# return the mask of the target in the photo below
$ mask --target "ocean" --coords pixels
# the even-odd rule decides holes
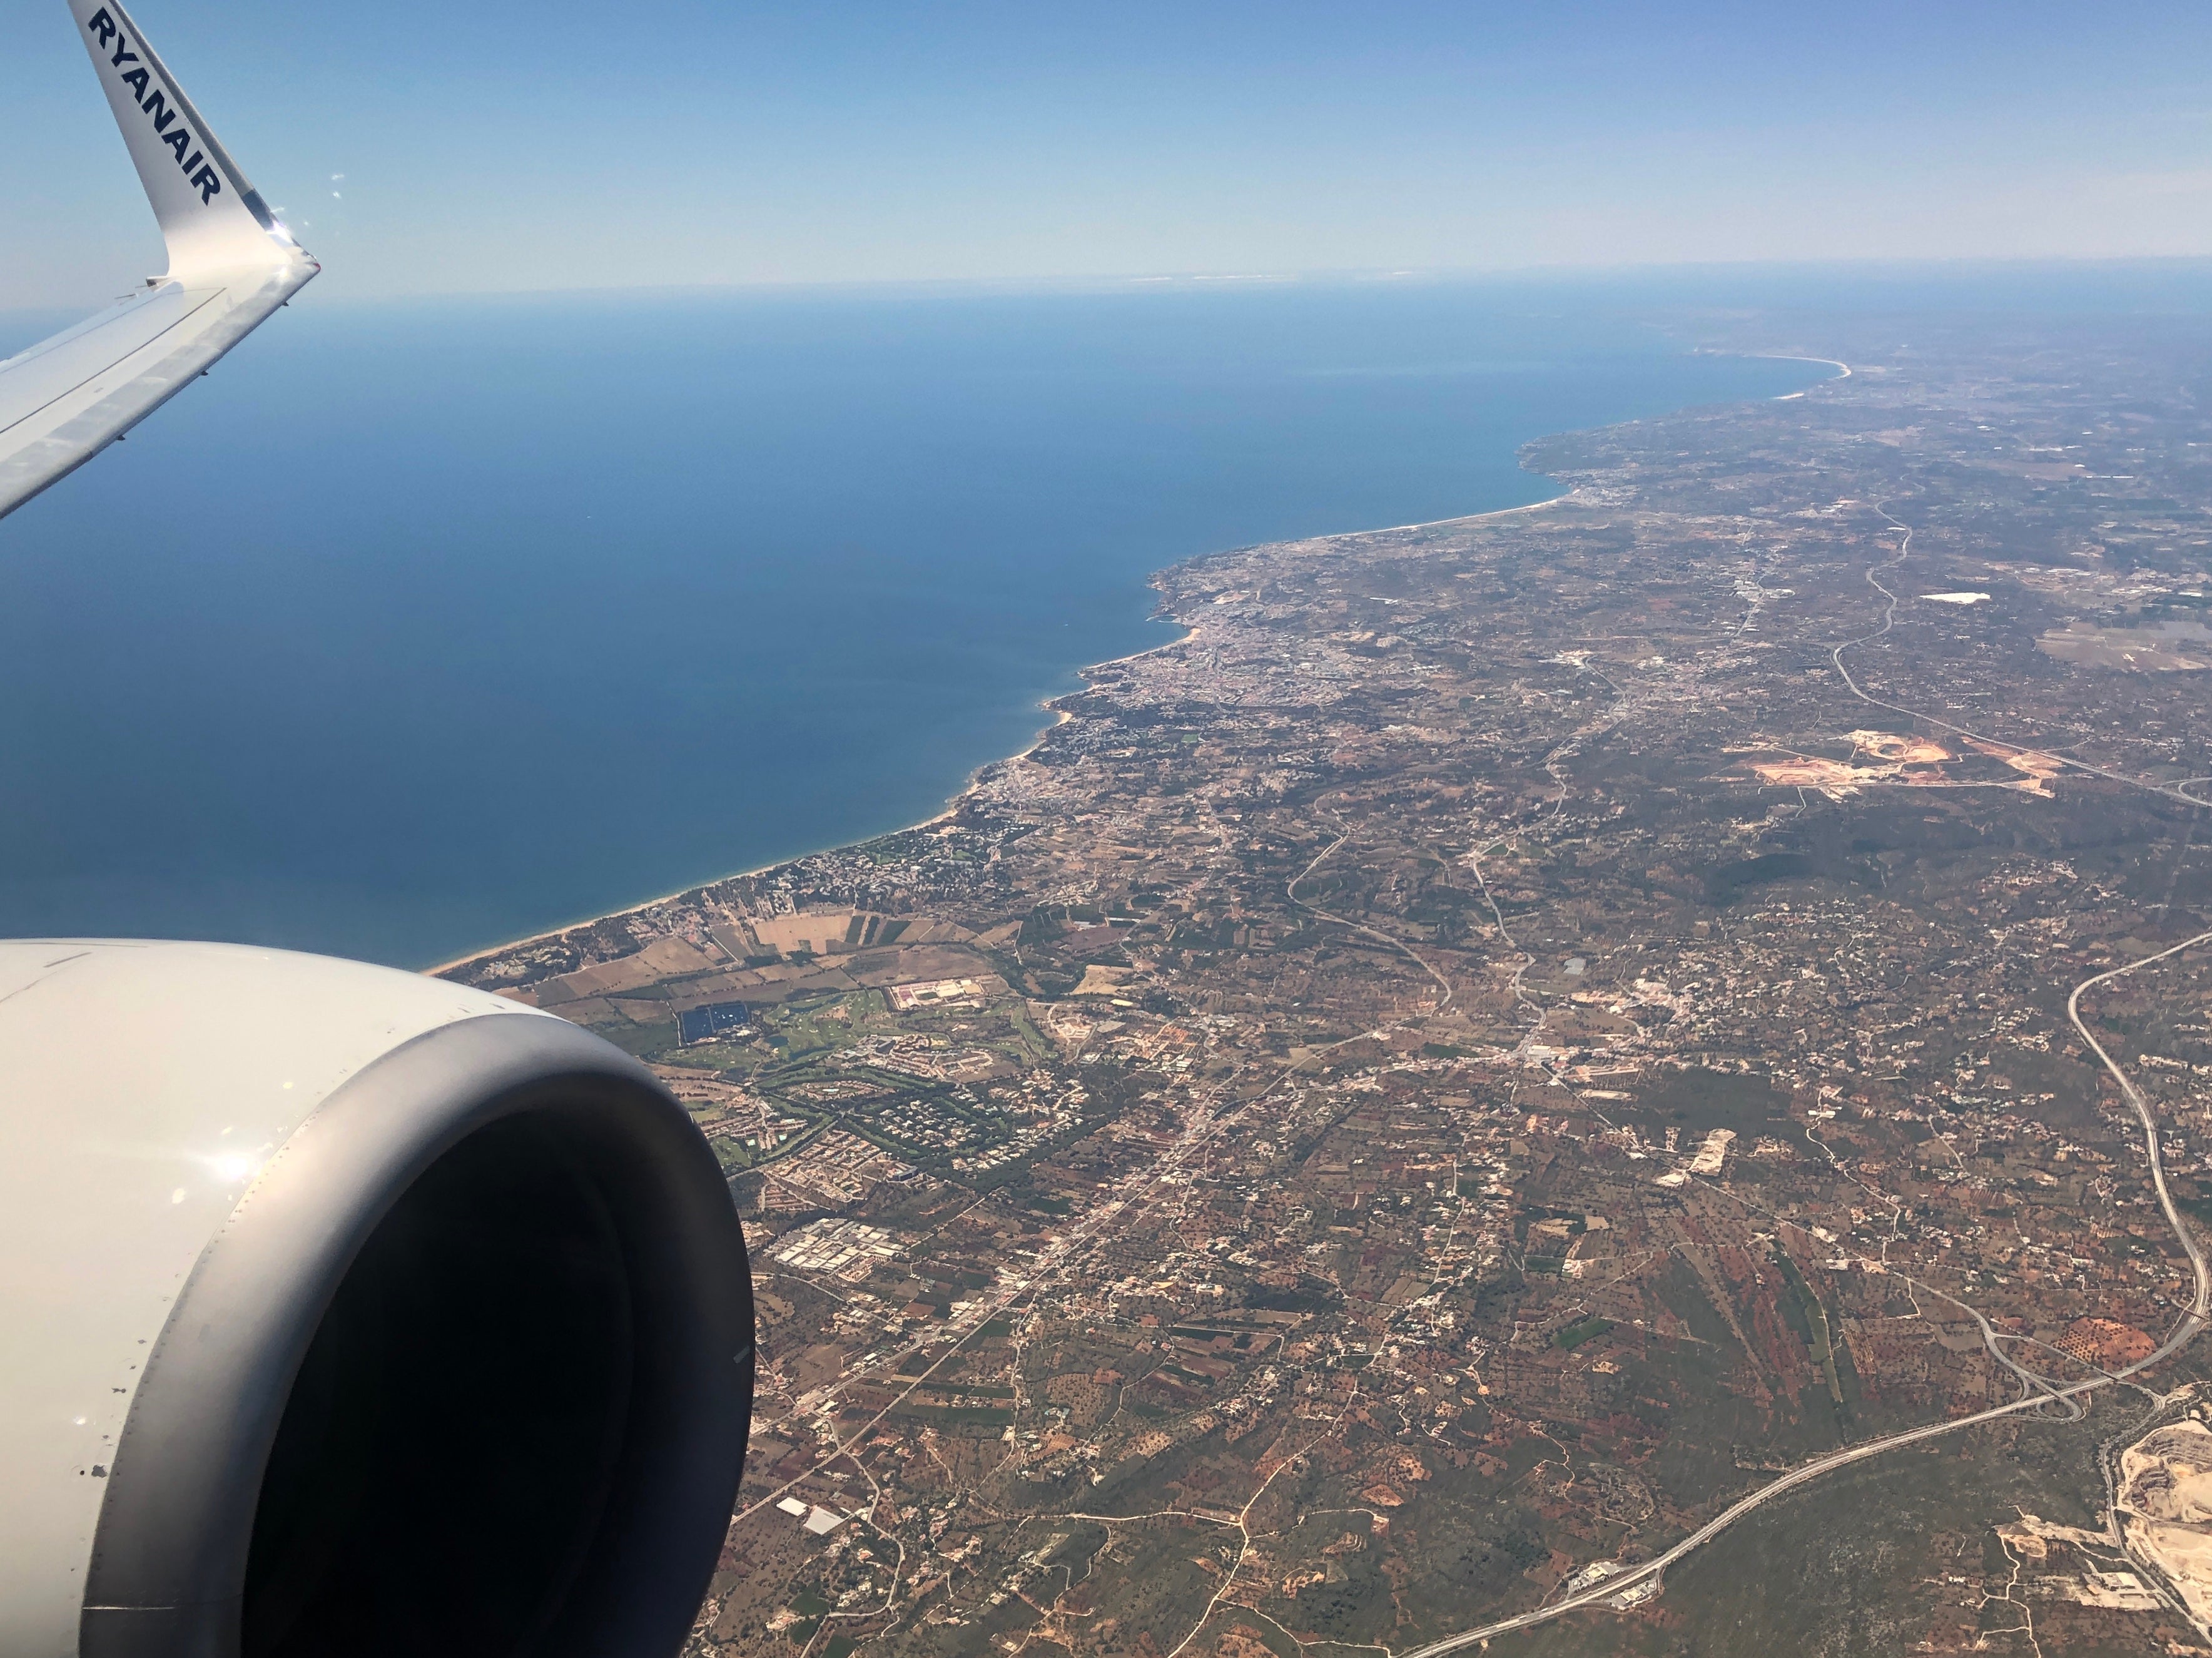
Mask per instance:
[[[1556,492],[1516,465],[1518,446],[1541,434],[1801,389],[1834,371],[1803,361],[1696,355],[1620,288],[1376,282],[1133,285],[1108,292],[580,295],[372,304],[304,296],[136,434],[0,525],[0,934],[184,935],[313,949],[419,967],[744,868],[890,829],[935,812],[978,765],[1024,747],[1082,665],[1161,642],[1146,574],[1210,550],[1516,507]],[[0,352],[37,336],[19,317],[0,327]]]

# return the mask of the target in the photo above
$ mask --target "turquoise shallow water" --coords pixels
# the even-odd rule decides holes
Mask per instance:
[[[1516,446],[1542,434],[1800,388],[1829,372],[1807,363],[1686,355],[1623,298],[1528,287],[1369,285],[1103,295],[578,297],[373,306],[300,301],[131,439],[0,525],[0,933],[127,933],[249,939],[420,965],[736,870],[893,828],[934,811],[975,765],[1024,746],[1079,665],[1158,642],[1146,574],[1195,553],[1270,539],[1436,519],[1528,502],[1553,491],[1516,465]]]

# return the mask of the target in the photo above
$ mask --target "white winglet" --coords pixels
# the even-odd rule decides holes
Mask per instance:
[[[170,271],[76,326],[0,363],[0,516],[3,516],[114,441],[226,353],[320,270],[270,212],[117,0],[70,0],[70,9],[112,108],[167,246]]]
[[[167,245],[171,278],[189,281],[194,273],[247,265],[287,265],[300,255],[296,242],[279,226],[118,0],[70,0],[70,7]]]

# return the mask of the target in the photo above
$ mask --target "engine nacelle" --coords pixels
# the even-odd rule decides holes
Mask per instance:
[[[0,942],[0,1649],[15,1658],[386,1658],[386,1655],[669,1655],[683,1642],[715,1565],[742,1469],[753,1384],[753,1311],[743,1236],[716,1159],[686,1114],[635,1060],[559,1018],[439,981],[326,958],[231,946],[103,941]]]

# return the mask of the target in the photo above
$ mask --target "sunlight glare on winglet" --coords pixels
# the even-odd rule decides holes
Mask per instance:
[[[118,439],[216,361],[314,276],[320,268],[270,210],[118,0],[70,0],[70,7],[164,238],[169,270],[82,322],[0,363],[0,516],[3,516]]]

